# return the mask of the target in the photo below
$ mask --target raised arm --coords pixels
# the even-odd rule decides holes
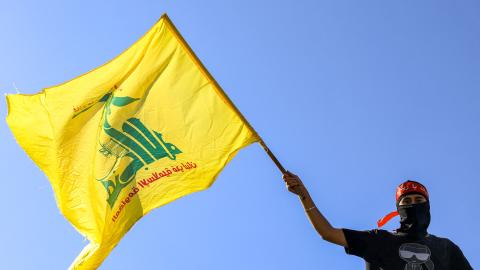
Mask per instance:
[[[334,228],[328,221],[321,213],[317,208],[314,203],[307,190],[298,176],[290,172],[288,172],[283,175],[283,178],[289,191],[297,195],[298,195],[310,221],[313,226],[323,239],[332,243],[337,244],[344,247],[347,247],[347,243],[342,229]]]

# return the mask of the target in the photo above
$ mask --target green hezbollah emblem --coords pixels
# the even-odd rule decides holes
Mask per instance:
[[[108,159],[113,158],[113,164],[104,176],[98,179],[106,189],[108,196],[107,201],[112,209],[120,193],[135,177],[138,170],[145,166],[163,158],[167,157],[172,160],[176,160],[176,155],[182,153],[176,146],[163,140],[161,133],[149,129],[144,125],[140,119],[134,117],[130,118],[123,122],[121,131],[111,126],[108,120],[111,110],[111,106],[123,107],[139,99],[126,96],[122,97],[118,97],[108,93],[98,101],[105,103],[102,119],[102,129],[110,139],[105,144],[99,141],[100,147],[99,152]],[[88,108],[73,116],[74,117],[88,109]]]

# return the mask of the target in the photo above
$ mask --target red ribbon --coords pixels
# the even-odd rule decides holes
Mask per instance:
[[[399,215],[397,211],[394,211],[388,214],[384,217],[381,219],[377,221],[378,228],[382,227],[383,226],[393,218],[394,218],[394,217]]]

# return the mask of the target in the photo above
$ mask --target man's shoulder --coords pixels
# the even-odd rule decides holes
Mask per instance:
[[[366,237],[382,240],[382,241],[395,240],[401,237],[400,235],[396,234],[396,232],[394,231],[390,231],[382,229],[374,228],[376,229],[372,229],[360,231],[353,231],[357,233],[358,234],[362,234]],[[353,232],[351,231],[353,230],[349,230],[349,231]]]
[[[430,233],[427,236],[427,238],[436,239],[434,240],[443,241],[448,241],[452,242],[447,238],[445,237],[441,237]]]
[[[362,231],[371,234],[381,236],[386,236],[399,237],[406,236],[405,234],[398,232],[395,230],[390,230],[379,229],[375,228],[377,229],[373,229]],[[445,237],[440,237],[436,235],[432,234],[427,234],[426,238],[431,240],[432,241],[442,242],[450,244],[455,244],[451,240]]]
[[[390,237],[396,237],[400,236],[395,230],[391,231],[382,229],[371,229],[370,232],[379,236]]]
[[[437,243],[437,245],[440,244],[444,246],[445,247],[456,247],[455,243],[449,239],[445,237],[440,237],[433,234],[428,234],[426,238],[427,241],[431,241]]]
[[[355,232],[368,234],[373,235],[383,236],[384,235],[393,235],[393,232],[387,231],[388,230],[378,229],[360,230],[347,229],[346,228],[342,229],[345,233],[345,231],[350,232]]]

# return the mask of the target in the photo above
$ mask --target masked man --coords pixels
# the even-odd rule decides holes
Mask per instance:
[[[397,211],[391,213],[378,222],[379,228],[395,215],[400,215],[400,228],[392,232],[378,229],[366,231],[358,231],[347,229],[333,228],[327,220],[316,207],[307,190],[298,176],[288,172],[283,177],[286,183],[288,190],[299,196],[311,223],[324,240],[343,246],[347,254],[359,256],[366,261],[366,269],[399,270],[468,270],[472,268],[457,245],[448,239],[435,236],[426,232],[430,222],[430,214],[429,195],[427,189],[420,183],[413,181],[407,181],[398,186],[396,193],[396,201]]]

